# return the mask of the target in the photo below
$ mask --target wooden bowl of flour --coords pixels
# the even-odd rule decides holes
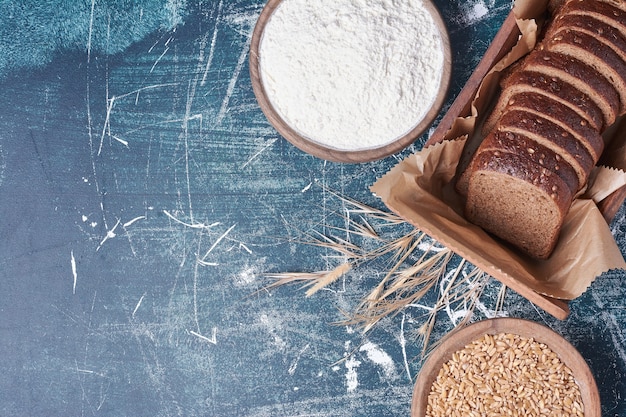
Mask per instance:
[[[260,107],[269,121],[282,136],[298,148],[312,155],[329,161],[355,163],[377,160],[400,151],[414,142],[434,121],[446,97],[450,80],[451,56],[447,30],[436,7],[428,0],[420,7],[403,2],[390,10],[380,1],[368,2],[366,7],[359,7],[349,0],[335,0],[331,2],[312,2],[308,0],[269,0],[260,15],[252,36],[250,55],[250,71],[253,89]]]

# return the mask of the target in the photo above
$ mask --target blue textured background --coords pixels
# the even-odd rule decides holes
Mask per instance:
[[[250,34],[264,3],[253,0],[103,2],[0,1],[0,389],[0,416],[409,416],[413,380],[419,369],[419,360],[410,360],[407,374],[403,355],[416,359],[422,347],[416,335],[423,321],[420,308],[410,308],[364,335],[356,328],[331,324],[343,317],[339,310],[353,308],[381,274],[384,264],[350,272],[347,278],[307,300],[296,286],[256,293],[266,282],[264,272],[310,271],[333,266],[326,251],[293,242],[294,229],[326,231],[324,225],[338,223],[345,204],[327,192],[327,188],[380,208],[367,188],[401,158],[422,146],[426,135],[403,153],[368,164],[348,165],[325,162],[302,153],[282,139],[265,120],[252,93],[248,68]],[[588,292],[571,304],[572,312],[567,321],[557,321],[510,291],[503,309],[511,316],[529,318],[551,326],[574,344],[590,364],[601,390],[604,416],[626,416],[626,290],[623,273],[612,273],[599,278]],[[463,85],[512,6],[509,0],[437,1],[450,32],[454,54],[453,82],[447,107]],[[393,359],[392,373],[357,348],[367,341]],[[626,215],[623,208],[611,226],[620,246],[626,251]],[[492,282],[484,295],[485,311],[493,307],[500,284]],[[443,314],[434,331],[435,340],[450,329],[452,321]],[[351,370],[359,383],[353,390],[346,382]],[[351,365],[341,359],[354,350]],[[210,266],[197,263],[205,254]],[[75,287],[72,260],[76,266]]]

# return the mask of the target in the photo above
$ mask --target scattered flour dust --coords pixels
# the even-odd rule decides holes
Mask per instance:
[[[260,74],[268,98],[283,120],[302,135],[321,144],[342,150],[366,149],[382,146],[406,134],[422,121],[433,103],[441,85],[444,62],[443,38],[430,11],[421,0],[286,0],[281,2],[267,22],[259,47]]]
[[[359,348],[359,352],[364,352],[368,360],[382,368],[383,374],[386,380],[392,380],[397,378],[396,368],[392,358],[387,353],[374,343],[370,342],[366,342]],[[345,362],[346,372],[346,382],[347,392],[354,392],[357,388],[359,384],[357,370],[360,366],[363,363],[353,355],[350,355]],[[350,342],[346,342],[346,350],[349,350]],[[340,368],[336,367],[332,369],[337,372]]]
[[[345,362],[345,366],[347,369],[346,376],[347,392],[354,392],[359,385],[357,368],[361,365],[360,361],[353,357],[349,357]]]
[[[6,166],[4,155],[2,150],[2,146],[0,144],[0,186],[2,183],[4,178],[4,174]]]
[[[396,371],[395,365],[392,358],[383,350],[375,344],[371,342],[367,342],[360,347],[359,351],[366,353],[368,359],[374,363],[382,368],[384,376],[388,379],[393,379],[397,376]]]
[[[489,10],[486,4],[481,0],[473,2],[469,2],[464,5],[464,10],[465,20],[469,23],[473,23],[479,20],[483,17],[488,14]]]

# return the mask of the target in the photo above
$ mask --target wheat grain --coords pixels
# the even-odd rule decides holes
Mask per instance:
[[[469,415],[478,410],[480,415],[491,415],[495,411],[497,415],[518,416],[533,416],[550,415],[583,417],[584,413],[581,393],[570,369],[561,362],[557,355],[544,344],[531,339],[507,333],[501,333],[494,335],[486,335],[454,353],[449,361],[444,363],[433,384],[428,398],[426,416],[431,417],[449,417],[457,414]]]

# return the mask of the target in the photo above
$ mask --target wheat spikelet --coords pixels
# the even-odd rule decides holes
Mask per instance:
[[[307,298],[311,296],[321,289],[329,285],[334,282],[346,273],[351,269],[351,264],[347,263],[343,263],[334,269],[318,279],[312,287],[307,290],[306,294]]]

